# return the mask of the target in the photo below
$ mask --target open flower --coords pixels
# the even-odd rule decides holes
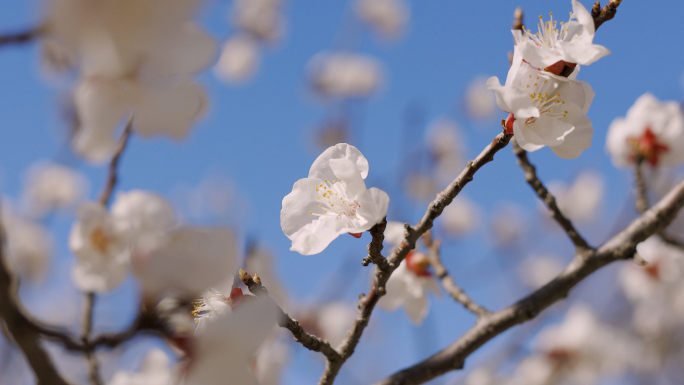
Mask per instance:
[[[546,22],[539,16],[538,32],[534,34],[529,31],[512,30],[514,37],[521,52],[522,58],[536,68],[544,69],[557,75],[561,74],[566,67],[574,68],[576,64],[587,65],[592,63],[611,52],[601,45],[593,44],[593,40],[595,32],[594,19],[586,8],[579,1],[573,0],[572,4],[573,10],[567,23],[561,22],[558,29],[558,22],[553,20],[553,16],[551,13],[551,20]]]
[[[612,158],[613,163],[619,167],[627,167],[639,160],[648,162],[653,167],[660,165],[669,166],[674,166],[684,162],[684,115],[678,103],[674,101],[666,102],[661,102],[650,93],[646,93],[638,98],[634,104],[627,112],[626,117],[613,120],[608,131],[606,147]]]
[[[408,21],[408,9],[403,0],[358,0],[355,6],[355,11],[359,17],[371,27],[379,33],[388,37],[396,37],[402,33]]]
[[[437,295],[441,295],[439,284],[429,269],[430,265],[428,258],[423,252],[411,251],[392,274],[386,285],[387,294],[380,299],[378,304],[381,308],[392,311],[401,306],[415,325],[421,324],[428,313],[429,305],[427,294],[429,290]],[[404,226],[398,222],[389,222],[385,231],[386,240],[396,246],[400,244],[403,240]]]
[[[506,123],[507,132],[514,134],[519,145],[527,151],[535,151],[547,145],[560,157],[566,159],[576,159],[585,149],[590,148],[593,130],[591,121],[586,115],[595,93],[587,83],[554,75],[549,72],[538,70],[522,59],[520,47],[516,47],[512,64],[507,77],[505,85],[501,86],[497,77],[490,78],[487,83],[487,87],[495,92],[497,103],[502,110],[511,113]]]
[[[293,187],[293,191],[283,198],[281,214],[281,226],[286,236],[292,240],[291,250],[307,255],[318,254],[340,234],[349,233],[356,234],[368,230],[383,219],[387,213],[389,198],[386,192],[376,188],[367,189],[364,180],[368,174],[368,162],[358,149],[346,143],[341,143],[326,149],[314,162],[309,172],[309,177],[297,181]]]
[[[320,96],[334,98],[344,98],[365,97],[376,91],[382,82],[382,68],[378,60],[370,56],[341,52],[322,52],[313,57],[308,64],[311,85]]]

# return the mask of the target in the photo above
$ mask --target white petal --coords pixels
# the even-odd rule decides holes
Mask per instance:
[[[330,243],[342,233],[338,230],[339,221],[331,216],[322,216],[306,225],[291,236],[292,244],[290,250],[299,252],[304,255],[311,255],[319,253],[325,249]]]
[[[321,213],[318,207],[319,203],[316,199],[317,193],[316,188],[324,181],[316,178],[305,178],[297,181],[293,186],[292,192],[283,198],[282,205],[282,209],[280,215],[281,227],[283,231],[288,238],[293,239],[293,235],[303,227],[317,219],[317,217],[309,213],[312,212]]]
[[[367,190],[364,180],[353,161],[347,158],[342,158],[340,159],[330,159],[329,164],[330,168],[337,178],[341,179],[342,183],[344,183],[349,198],[353,199]]]
[[[260,53],[257,43],[251,37],[238,35],[229,39],[224,45],[219,60],[215,67],[216,74],[223,80],[229,82],[238,82],[247,80],[253,76],[258,66]]]
[[[384,232],[385,237],[385,241],[389,243],[394,247],[398,247],[404,239],[405,230],[404,223],[393,221],[388,221],[386,227],[385,234]]]
[[[368,161],[355,146],[344,143],[340,143],[327,149],[314,161],[309,172],[309,177],[322,179],[335,180],[335,175],[331,169],[329,163],[330,160],[335,159],[348,159],[354,163],[363,180],[367,177],[369,168]]]

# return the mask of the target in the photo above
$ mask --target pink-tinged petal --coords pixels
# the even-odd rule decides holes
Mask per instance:
[[[300,254],[307,255],[317,254],[324,250],[329,244],[341,234],[349,231],[344,231],[340,232],[338,228],[338,222],[334,216],[322,216],[301,228],[291,236],[292,244],[290,250],[299,252]]]
[[[192,125],[202,117],[207,107],[207,97],[204,88],[197,83],[187,81],[182,83],[166,86],[159,86],[143,83],[139,83],[136,89],[134,108],[134,128],[136,132],[144,136],[167,135],[176,139],[181,139],[186,137]]]
[[[348,159],[353,163],[363,179],[367,177],[369,168],[368,161],[356,147],[345,143],[340,143],[327,149],[314,161],[309,172],[309,178],[315,178],[333,180],[337,179],[331,168],[330,169],[329,161],[333,159]]]
[[[366,186],[364,180],[353,161],[347,158],[341,158],[337,159],[330,159],[329,164],[330,168],[337,178],[333,180],[340,179],[345,185],[348,196],[352,198],[362,194],[366,190]]]
[[[322,214],[323,210],[319,206],[319,202],[316,198],[319,193],[317,189],[323,181],[316,178],[305,178],[297,181],[293,186],[292,192],[283,198],[280,216],[281,226],[285,235],[292,240],[295,233],[318,218],[318,216],[314,216],[313,213]]]
[[[574,159],[580,156],[582,152],[591,146],[591,140],[593,136],[593,130],[591,120],[585,116],[582,116],[574,122],[574,129],[566,135],[560,145],[551,147],[552,151],[561,158],[566,159]]]

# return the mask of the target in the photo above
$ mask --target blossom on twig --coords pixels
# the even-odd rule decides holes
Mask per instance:
[[[358,234],[368,230],[385,217],[388,208],[389,198],[386,192],[376,188],[367,189],[364,180],[368,174],[368,162],[358,149],[346,143],[341,143],[326,149],[314,162],[310,169],[308,178],[301,179],[294,184],[293,191],[283,199],[281,214],[281,226],[285,235],[292,240],[291,250],[307,255],[320,253],[338,236],[345,233]]]

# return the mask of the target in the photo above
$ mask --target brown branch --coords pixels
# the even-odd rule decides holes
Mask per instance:
[[[476,303],[457,285],[456,285],[454,280],[448,273],[446,268],[441,261],[440,254],[441,239],[432,240],[429,232],[423,236],[424,242],[429,251],[429,256],[430,262],[435,274],[440,280],[445,291],[456,301],[463,305],[465,308],[479,317],[484,317],[490,313],[488,310]]]
[[[106,185],[100,196],[99,200],[102,205],[106,207],[111,197],[114,188],[117,182],[117,170],[120,159],[123,152],[126,147],[127,143],[132,131],[133,115],[131,115],[128,120],[125,128],[121,136],[119,145],[111,160],[108,171],[108,176]]]
[[[371,263],[375,264],[383,271],[387,272],[389,269],[389,264],[386,259],[381,253],[383,248],[384,234],[386,227],[386,217],[381,222],[372,227],[369,231],[372,237],[371,241],[367,247],[368,252],[368,256],[362,260],[362,265],[367,266]]]
[[[411,250],[415,248],[418,238],[432,228],[434,220],[441,214],[444,209],[460,192],[464,186],[472,180],[475,173],[485,164],[493,160],[494,155],[508,144],[512,136],[501,132],[474,160],[469,161],[464,169],[456,179],[445,189],[437,195],[436,199],[431,203],[423,217],[414,228],[406,223],[406,230],[405,237],[400,246],[394,249],[388,260],[389,264],[389,271],[383,271],[378,267],[375,272],[375,278],[367,295],[361,295],[358,304],[358,312],[354,323],[337,350],[340,355],[339,359],[327,359],[326,367],[318,382],[319,385],[331,385],[344,362],[353,354],[362,334],[368,324],[372,312],[379,299],[385,294],[385,286],[392,273]]]
[[[536,172],[536,167],[530,163],[526,151],[523,149],[514,141],[513,150],[518,159],[518,163],[524,171],[525,179],[539,197],[545,204],[550,211],[552,217],[563,229],[576,247],[580,250],[590,248],[585,239],[578,233],[569,219],[565,217],[558,207],[557,203],[554,197],[537,177]]]
[[[643,173],[644,161],[640,156],[636,161],[635,166],[635,183],[636,187],[635,208],[638,213],[642,213],[646,211],[650,206],[648,195],[648,191],[644,175]]]
[[[93,325],[93,321],[95,300],[95,293],[89,292],[85,294],[83,322],[82,328],[81,339],[84,345],[88,344]],[[88,364],[89,378],[93,385],[102,385],[103,383],[99,373],[99,364],[94,350],[85,351],[85,357]]]
[[[31,29],[16,33],[11,33],[0,35],[0,45],[18,44],[30,42],[41,35],[43,31],[41,27]]]
[[[514,20],[512,25],[512,29],[515,30],[523,30],[524,26],[523,19],[523,11],[521,7],[519,7],[515,9],[514,14]]]
[[[566,297],[571,289],[593,272],[614,261],[631,258],[634,254],[638,243],[661,231],[671,222],[684,204],[684,181],[681,181],[662,199],[598,249],[579,250],[573,260],[554,280],[512,305],[483,317],[468,331],[446,348],[425,360],[398,372],[377,383],[376,385],[396,385],[421,384],[449,371],[462,368],[468,356],[488,341],[514,326],[534,318],[542,311],[557,301]]]
[[[239,274],[242,281],[248,288],[252,294],[260,298],[269,300],[278,310],[279,314],[278,325],[289,330],[292,334],[295,341],[310,350],[323,353],[329,360],[338,360],[340,357],[339,353],[329,344],[329,342],[314,335],[307,333],[299,323],[298,321],[293,319],[278,306],[268,293],[267,289],[262,284],[257,274],[253,279],[244,269],[240,269]]]
[[[17,281],[9,270],[6,259],[5,250],[5,234],[3,226],[0,222],[0,305],[0,318],[4,323],[5,330],[21,350],[34,373],[39,385],[67,385],[67,383],[61,376],[50,359],[49,355],[42,347],[40,341],[40,335],[28,322],[17,295],[18,287]]]
[[[592,8],[591,13],[594,20],[595,30],[596,30],[605,22],[612,19],[615,15],[617,11],[617,7],[621,4],[622,0],[610,0],[608,4],[601,8],[600,1],[596,1]]]

